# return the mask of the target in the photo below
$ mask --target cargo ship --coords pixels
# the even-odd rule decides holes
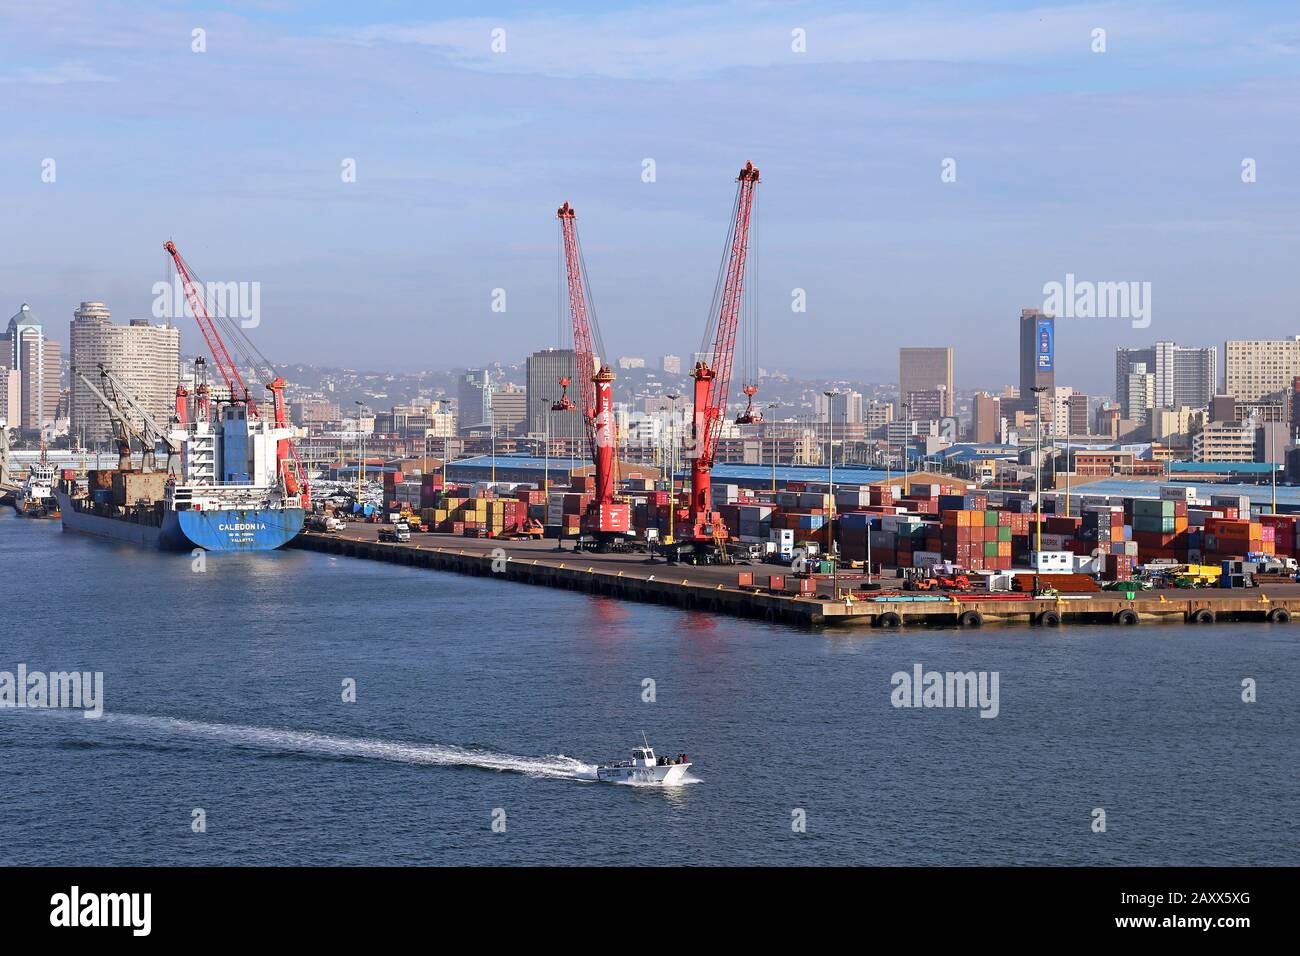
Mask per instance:
[[[291,472],[284,470],[278,448],[290,438],[291,430],[268,420],[250,417],[245,403],[235,402],[219,407],[215,423],[204,420],[174,425],[163,442],[168,464],[164,470],[131,469],[128,456],[114,469],[90,470],[84,493],[72,473],[66,473],[53,489],[65,530],[101,536],[162,550],[261,551],[279,549],[302,531],[306,503]]]

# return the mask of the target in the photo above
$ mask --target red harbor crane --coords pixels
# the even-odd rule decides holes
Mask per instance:
[[[737,191],[725,249],[699,359],[691,372],[694,383],[694,408],[691,438],[691,495],[688,508],[689,534],[696,545],[725,541],[726,529],[719,514],[712,509],[711,490],[711,472],[726,410],[744,292],[751,220],[760,174],[752,162],[747,162],[737,177]],[[757,385],[748,382],[743,389],[748,401],[746,410],[735,420],[741,424],[757,424],[763,421],[761,412],[752,406]]]
[[[230,337],[246,366],[255,369],[270,380],[264,387],[271,392],[274,425],[278,429],[288,429],[283,390],[286,383],[242,331],[238,324],[219,314],[214,318],[208,311],[200,291],[203,287],[172,241],[168,240],[163,246],[174,262],[188,302],[220,375],[229,391],[231,401],[245,403],[250,418],[261,418],[261,413],[239,368],[218,329],[218,319],[224,324]],[[288,495],[300,495],[304,509],[310,509],[310,491],[306,473],[291,439],[285,438],[277,441],[277,463],[279,479]],[[200,420],[206,420],[207,388],[205,380],[200,386]]]
[[[575,210],[566,202],[557,211],[565,260],[569,306],[579,392],[578,410],[582,416],[594,469],[595,497],[581,517],[581,532],[595,537],[597,548],[603,550],[630,531],[630,505],[615,500],[615,455],[617,444],[612,403],[612,386],[615,376],[608,364],[602,363],[603,349],[577,232]],[[574,409],[575,404],[568,396],[568,379],[560,379],[563,395],[551,407],[556,410]]]

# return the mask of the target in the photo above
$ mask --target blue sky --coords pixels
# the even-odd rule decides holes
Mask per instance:
[[[1042,285],[1072,273],[1084,280],[1152,282],[1152,327],[1137,331],[1121,318],[1058,322],[1058,380],[1097,393],[1111,388],[1114,346],[1170,339],[1189,345],[1300,333],[1300,13],[1294,4],[962,3],[473,4],[469,3],[80,3],[52,1],[0,5],[0,194],[7,220],[0,241],[0,306],[8,316],[25,300],[66,340],[66,322],[80,299],[105,299],[119,319],[149,315],[153,284],[166,275],[162,241],[171,236],[204,278],[262,283],[261,349],[274,360],[409,369],[510,361],[557,341],[557,205],[575,205],[605,342],[614,355],[690,354],[704,325],[738,169],[749,158],[763,169],[757,285],[761,365],[893,380],[899,345],[955,345],[958,385],[995,385],[1015,380],[1015,316],[1042,303]],[[791,313],[791,289],[806,289],[808,312]],[[492,289],[506,289],[507,312],[490,311]],[[191,52],[192,29],[206,29],[207,52]],[[1258,181],[1241,182],[1243,158],[1257,161]],[[941,162],[956,159],[957,182],[941,182]],[[340,180],[344,158],[357,160],[357,182]],[[43,159],[56,160],[56,182],[41,182]],[[806,31],[806,53],[791,51],[792,30]],[[506,52],[491,52],[494,28],[505,29]],[[643,159],[656,161],[656,182],[641,181]],[[1091,51],[1096,27],[1106,30],[1106,53]],[[199,347],[188,320],[185,347]]]

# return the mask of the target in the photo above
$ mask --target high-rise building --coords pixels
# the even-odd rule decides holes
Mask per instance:
[[[1300,375],[1300,335],[1288,339],[1274,340],[1228,340],[1225,344],[1225,393],[1239,402],[1252,402],[1273,394],[1289,390],[1293,379]]]
[[[1155,408],[1155,377],[1144,362],[1136,362],[1131,365],[1120,400],[1124,419],[1137,423],[1145,422],[1149,411]]]
[[[174,416],[180,357],[180,332],[169,325],[152,325],[146,320],[133,320],[127,325],[113,324],[108,306],[99,301],[85,301],[75,310],[70,326],[70,360],[73,371],[70,383],[70,428],[72,435],[90,447],[112,440],[113,430],[108,412],[76,373],[82,373],[99,388],[99,368],[101,364],[121,380],[134,399],[158,422],[165,424]]]
[[[815,413],[819,420],[825,420],[829,416],[830,421],[835,425],[858,424],[863,423],[863,396],[857,391],[848,390],[839,392],[829,397],[820,394],[815,397]]]
[[[0,427],[6,428],[17,427],[21,417],[21,373],[5,364],[0,364]]]
[[[947,413],[949,395],[944,388],[907,392],[903,399],[903,420],[931,421],[943,418]]]
[[[21,374],[20,420],[10,423],[10,427],[19,427],[25,431],[36,432],[55,421],[62,391],[61,349],[57,342],[46,337],[42,324],[25,302],[9,322],[6,336],[9,348],[8,366]]]
[[[867,437],[881,437],[890,422],[894,421],[894,406],[892,402],[885,402],[874,400],[870,400],[863,409],[864,430]]]
[[[552,439],[578,439],[586,435],[580,411],[556,411],[551,409],[552,403],[559,399],[563,390],[558,380],[565,378],[570,381],[567,397],[580,407],[582,390],[576,366],[576,355],[573,350],[552,348],[536,352],[529,356],[526,363],[527,393],[527,432],[531,434],[545,434],[548,427]],[[594,374],[595,368],[587,371],[587,375]]]
[[[899,404],[908,403],[908,396],[912,394],[937,391],[942,392],[941,409],[937,417],[952,416],[954,353],[953,347],[905,347],[899,349]],[[913,418],[920,417],[913,412]]]
[[[1002,417],[999,398],[982,391],[977,392],[972,402],[971,438],[974,442],[987,444],[1000,442],[1002,435]]]
[[[1089,396],[1080,392],[1073,392],[1067,399],[1068,435],[1086,435],[1090,433]]]
[[[1036,309],[1022,309],[1019,322],[1019,361],[1020,367],[1019,406],[1030,412],[1034,411],[1034,387],[1042,387],[1050,391],[1055,385],[1055,361],[1054,318]]]
[[[681,357],[676,355],[663,355],[661,362],[661,369],[665,374],[680,375],[682,371]]]
[[[491,415],[499,434],[509,434],[517,432],[524,426],[526,417],[527,394],[525,389],[513,383],[506,383],[491,392]]]
[[[645,368],[646,364],[645,359],[641,357],[626,356],[618,357],[617,364],[619,369],[626,370],[641,368]]]
[[[471,429],[489,425],[491,417],[491,388],[488,369],[468,369],[458,378],[458,428],[463,435]]]
[[[339,421],[342,416],[339,404],[332,400],[320,398],[305,398],[291,402],[289,408],[292,423],[299,426]]]
[[[1116,349],[1116,400],[1123,401],[1122,395],[1127,385],[1127,377],[1134,363],[1143,363],[1154,376],[1155,390],[1154,407],[1169,409],[1185,406],[1203,408],[1209,405],[1215,393],[1217,382],[1217,347],[1199,348],[1183,347],[1171,342],[1158,342],[1153,347],[1140,349],[1122,348]]]

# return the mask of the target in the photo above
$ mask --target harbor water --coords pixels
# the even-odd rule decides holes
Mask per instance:
[[[60,531],[60,522],[19,520],[6,508],[0,515],[0,571],[4,585],[0,670],[103,672],[103,718],[54,709],[0,708],[0,864],[939,864],[1284,864],[1300,841],[1295,775],[1300,755],[1300,626],[1264,624],[906,631],[813,631],[297,550],[242,554],[168,554]],[[996,717],[982,717],[978,707],[895,707],[893,674],[923,671],[997,673]],[[670,789],[592,783],[595,763],[626,757],[643,734],[662,754],[688,753],[697,783]],[[1243,701],[1243,681],[1253,682],[1255,702]]]

